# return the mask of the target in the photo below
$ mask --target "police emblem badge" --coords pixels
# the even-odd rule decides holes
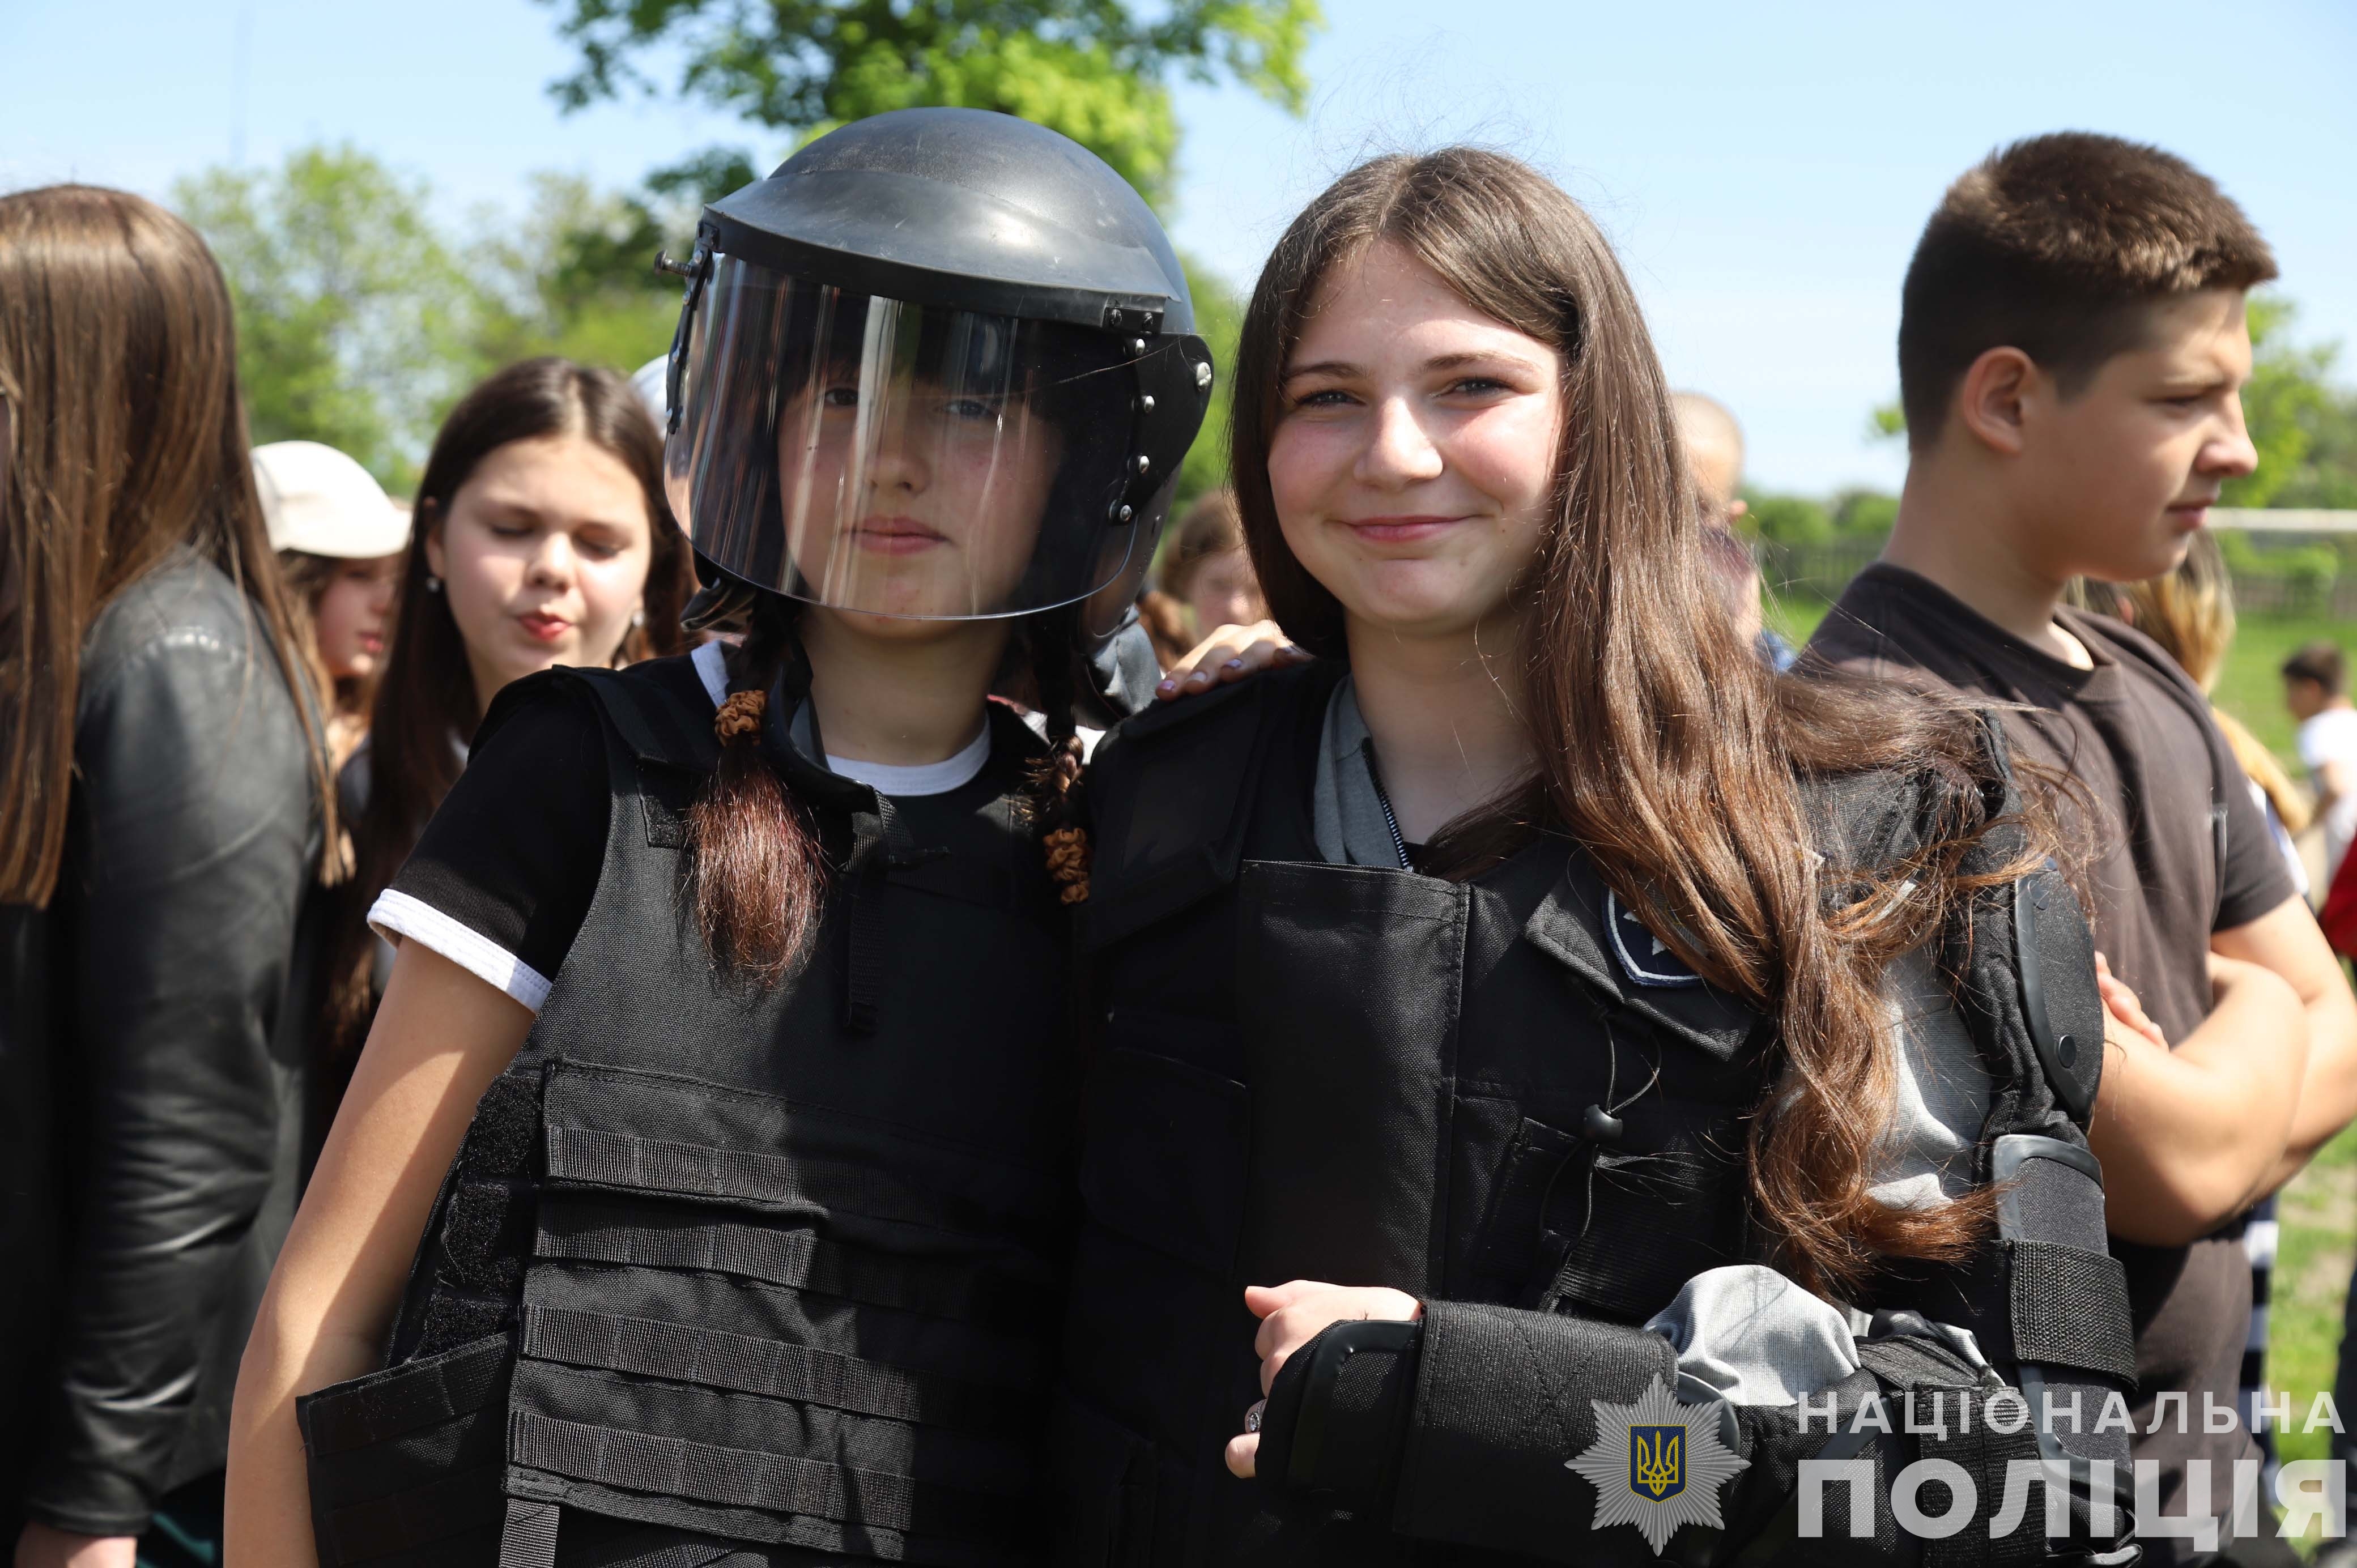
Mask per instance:
[[[1621,1405],[1592,1400],[1597,1426],[1596,1443],[1565,1466],[1587,1480],[1598,1493],[1594,1529],[1626,1523],[1637,1527],[1658,1557],[1677,1528],[1688,1524],[1724,1527],[1717,1497],[1724,1483],[1748,1466],[1749,1461],[1733,1454],[1720,1438],[1722,1404],[1687,1405],[1677,1402],[1657,1376],[1634,1404]]]
[[[1631,1427],[1629,1449],[1631,1487],[1660,1501],[1683,1490],[1685,1484],[1683,1465],[1684,1426],[1652,1425]]]

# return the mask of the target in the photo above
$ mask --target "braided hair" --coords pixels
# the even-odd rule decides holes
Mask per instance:
[[[823,904],[825,862],[811,816],[760,755],[759,740],[766,710],[782,674],[785,699],[796,702],[809,682],[791,600],[748,591],[744,640],[726,653],[728,693],[714,721],[722,753],[709,789],[689,810],[688,827],[692,845],[690,904],[708,950],[724,969],[762,985],[783,981],[805,958],[815,936]]]
[[[810,671],[795,627],[800,608],[792,599],[748,588],[728,596],[725,611],[699,618],[706,625],[725,618],[744,625],[744,639],[726,655],[728,693],[714,718],[722,755],[707,791],[690,808],[690,907],[711,955],[726,971],[761,986],[780,983],[807,958],[823,914],[826,864],[814,822],[760,754],[759,735],[773,699],[797,704],[809,692]],[[1089,843],[1079,818],[1082,753],[1075,715],[1077,607],[1027,617],[1018,637],[1046,724],[1049,749],[1030,779],[1030,817],[1063,903],[1077,904],[1088,897]]]
[[[1035,770],[1032,780],[1033,816],[1039,832],[1049,870],[1066,905],[1085,901],[1089,894],[1090,847],[1086,831],[1081,824],[1080,794],[1084,755],[1075,719],[1076,606],[1028,617],[1022,632],[1037,685],[1039,709],[1045,719],[1049,752]]]

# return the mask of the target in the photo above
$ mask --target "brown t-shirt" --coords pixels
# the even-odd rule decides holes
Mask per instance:
[[[2212,934],[2260,918],[2295,894],[2266,825],[2201,694],[2155,643],[2120,623],[2064,609],[2056,618],[2088,650],[2094,668],[2083,671],[2013,636],[1919,575],[1877,563],[1852,582],[1812,639],[1811,650],[1842,668],[2017,706],[2003,716],[2018,755],[2076,781],[2060,802],[2065,834],[2082,863],[2098,947],[2171,1041],[2183,1039],[2209,1013],[2206,960]],[[2224,1406],[2233,1402],[2250,1309],[2249,1273],[2238,1237],[2229,1235],[2174,1250],[2113,1244],[2127,1271],[2140,1380],[2137,1456],[2162,1462],[2164,1511],[2179,1511],[2184,1459],[2209,1457],[2219,1478],[2231,1460],[2253,1453],[2247,1434],[2201,1432],[2202,1393]],[[2144,1434],[2158,1393],[2187,1391],[2190,1430]],[[2222,1509],[2229,1489],[2213,1478],[2212,1496]]]

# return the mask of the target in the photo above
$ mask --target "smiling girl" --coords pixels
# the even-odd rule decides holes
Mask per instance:
[[[1061,1462],[1071,1563],[1651,1563],[1681,1521],[1755,1532],[1789,1500],[1792,1465],[1823,1441],[1793,1427],[1793,1402],[1943,1386],[1957,1402],[2022,1377],[2109,1390],[2126,1371],[2126,1320],[2083,1129],[2104,1022],[2087,938],[2059,880],[2037,883],[2034,918],[1996,896],[2044,859],[1976,717],[1863,686],[1775,678],[1717,607],[1664,381],[1626,279],[1595,225],[1563,192],[1511,158],[1463,148],[1362,166],[1311,203],[1275,248],[1245,317],[1234,390],[1233,469],[1246,541],[1278,624],[1320,660],[1129,720],[1099,749],[1090,779],[1097,857],[1081,935],[1099,983]],[[1644,1512],[1605,1410],[1695,1435],[1674,1493],[1702,1513]],[[2019,1240],[2078,1270],[2075,1348],[2022,1330],[2062,1298],[2007,1269]],[[2048,1204],[2035,1237],[1992,1197],[1997,1179]]]

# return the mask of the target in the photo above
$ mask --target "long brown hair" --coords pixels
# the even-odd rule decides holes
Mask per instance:
[[[193,230],[153,203],[121,191],[68,184],[0,197],[0,377],[12,403],[13,467],[0,509],[0,901],[46,906],[62,871],[81,644],[102,608],[184,546],[221,570],[249,600],[313,746],[316,792],[332,832],[334,800],[303,667],[303,639],[269,544],[252,471],[235,373],[235,334],[229,295],[215,260]]]
[[[444,594],[427,591],[429,535],[447,518],[453,499],[490,454],[514,442],[572,435],[588,441],[628,467],[644,494],[651,541],[643,626],[628,634],[618,656],[622,662],[682,651],[687,644],[679,618],[695,585],[690,549],[671,511],[662,483],[662,437],[627,380],[613,371],[552,357],[519,361],[479,382],[452,409],[438,431],[416,492],[412,532],[394,627],[376,690],[369,741],[367,800],[352,824],[357,871],[338,922],[327,1030],[331,1058],[348,1062],[369,1022],[371,950],[365,915],[414,845],[417,835],[455,782],[462,764],[453,743],[473,735],[489,693],[478,695],[462,636]]]
[[[1537,821],[1584,847],[1618,895],[1706,978],[1768,1014],[1778,1026],[1769,1090],[1750,1121],[1749,1165],[1755,1210],[1780,1241],[1783,1266],[1813,1289],[1835,1296],[1856,1291],[1883,1256],[1958,1259],[1986,1233],[1992,1209],[1986,1193],[1928,1210],[1889,1209],[1867,1191],[1897,1083],[1878,985],[1891,958],[1925,941],[1991,874],[1962,875],[1964,854],[1989,826],[1978,722],[1960,706],[1919,703],[1840,678],[1778,679],[1736,635],[1706,583],[1697,509],[1665,381],[1637,304],[1609,244],[1577,202],[1522,163],[1491,152],[1460,148],[1376,159],[1347,174],[1297,218],[1265,265],[1244,318],[1234,381],[1232,464],[1247,542],[1273,614],[1296,640],[1326,657],[1346,652],[1342,607],[1285,545],[1267,476],[1284,371],[1323,278],[1372,244],[1391,243],[1426,267],[1475,309],[1560,351],[1566,410],[1546,533],[1519,593],[1530,608],[1517,669],[1538,772],[1523,796],[1452,823],[1435,846],[1500,837],[1500,828]],[[1819,865],[1803,781],[1890,768],[1930,780],[1931,841],[1902,867]]]

